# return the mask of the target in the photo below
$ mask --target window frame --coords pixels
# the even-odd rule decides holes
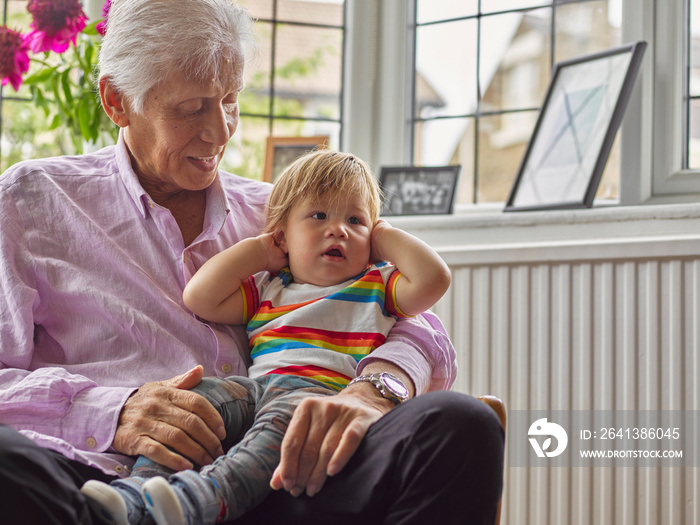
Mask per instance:
[[[686,122],[687,108],[688,82],[687,76],[688,52],[686,41],[688,33],[688,0],[668,0],[667,4],[662,6],[660,2],[655,2],[656,37],[655,46],[653,107],[654,115],[652,126],[653,136],[654,169],[651,198],[671,195],[682,196],[686,195],[688,200],[698,200],[700,196],[700,171],[684,168],[684,159],[687,148]],[[652,0],[644,0],[650,4]]]
[[[295,21],[287,20],[278,17],[278,0],[272,0],[272,16],[268,18],[259,18],[256,23],[270,24],[271,32],[271,51],[269,56],[270,80],[269,103],[267,111],[259,113],[249,112],[242,106],[240,116],[267,120],[268,135],[274,136],[275,121],[304,122],[315,122],[337,124],[339,128],[338,139],[342,150],[343,143],[344,111],[345,107],[344,100],[345,81],[344,76],[348,50],[346,42],[347,27],[347,7],[343,6],[343,25],[338,25]],[[286,116],[276,113],[275,108],[277,81],[276,47],[277,36],[281,26],[300,28],[309,28],[339,30],[343,41],[341,48],[342,55],[341,62],[341,72],[339,102],[339,113],[337,118],[327,118],[319,116],[308,117],[304,116]]]
[[[406,118],[412,107],[412,92],[410,84],[410,69],[413,62],[413,53],[410,22],[414,18],[412,1],[389,2],[378,0],[346,0],[346,58],[344,76],[344,116],[342,142],[345,148],[367,161],[378,170],[380,166],[405,164],[410,148],[410,130]]]
[[[700,170],[683,169],[687,77],[685,69],[688,0],[623,0],[622,43],[645,39],[648,47],[621,129],[620,205],[633,205],[700,201]],[[410,142],[413,87],[410,79],[414,56],[412,32],[415,26],[415,2],[382,2],[378,0],[346,0],[348,59],[346,63],[344,147],[368,160],[377,169],[384,165],[410,164],[412,159]],[[458,205],[457,210],[465,211],[494,210],[494,204]]]
[[[623,39],[627,41],[643,39],[649,43],[647,54],[623,123],[621,140],[622,144],[621,203],[631,205],[648,203],[691,202],[700,200],[700,170],[685,169],[684,163],[687,147],[686,125],[687,99],[687,58],[688,0],[667,0],[663,4],[649,0],[623,0],[623,8],[630,15],[623,17]]]

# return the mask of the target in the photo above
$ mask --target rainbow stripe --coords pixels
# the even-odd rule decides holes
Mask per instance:
[[[240,287],[242,300],[243,300],[243,324],[247,324],[252,318],[259,303],[259,299],[258,290],[255,284],[254,278],[252,276],[242,283]]]
[[[384,343],[397,314],[402,316],[395,303],[395,283],[399,273],[393,266],[381,264],[369,268],[347,284],[331,288],[326,296],[314,298],[312,289],[286,287],[290,282],[280,278],[292,276],[283,272],[260,286],[270,287],[261,290],[260,304],[247,326],[253,362],[251,374],[290,374],[311,377],[336,389],[342,389],[350,380],[357,362]],[[254,280],[248,280],[244,285],[246,306],[255,303],[257,297],[246,288],[258,289]],[[293,296],[295,302],[288,304]]]
[[[369,272],[350,285],[335,293],[328,296],[301,303],[281,306],[275,306],[269,301],[264,301],[259,307],[257,312],[248,323],[248,331],[251,332],[260,328],[267,323],[295,310],[319,301],[328,300],[378,304],[382,311],[386,316],[385,299],[385,286],[380,271],[375,269]],[[246,283],[242,285],[245,300],[249,300],[251,305],[254,299],[248,289],[255,288],[254,283]]]
[[[403,312],[398,305],[396,295],[396,286],[398,281],[403,275],[397,271],[390,276],[386,286],[386,294],[389,296],[390,300],[385,301],[386,309],[389,314],[397,318],[406,318],[411,317]]]
[[[301,376],[311,378],[321,382],[336,390],[342,390],[350,382],[351,378],[332,370],[317,366],[310,365],[308,366],[290,366],[278,368],[269,372],[269,374],[281,374]]]
[[[340,332],[302,327],[282,326],[277,328],[264,331],[251,338],[250,342],[252,358],[285,350],[297,348],[319,348],[333,351],[351,356],[357,361],[385,342],[385,335],[377,332]]]
[[[349,286],[332,295],[326,297],[326,299],[343,301],[367,303],[376,302],[384,313],[385,291],[385,286],[381,275],[378,270],[372,270],[356,281]]]

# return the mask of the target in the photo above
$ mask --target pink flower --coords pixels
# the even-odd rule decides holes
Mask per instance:
[[[79,0],[29,0],[28,11],[32,14],[33,20],[31,26],[33,30],[27,36],[28,45],[34,53],[49,51],[60,53],[66,51],[71,43],[75,46],[78,33],[83,30],[86,24],[87,17],[83,11]]]
[[[111,0],[106,0],[102,8],[102,15],[103,19],[96,24],[96,29],[100,35],[104,36],[106,31],[106,26],[109,12],[111,5]]]
[[[25,39],[19,32],[10,29],[6,26],[0,26],[0,76],[3,86],[10,83],[16,92],[22,83],[22,76],[29,68],[29,62],[28,51]]]

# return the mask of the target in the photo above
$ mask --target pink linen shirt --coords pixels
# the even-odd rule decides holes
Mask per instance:
[[[0,424],[10,425],[37,443],[112,474],[125,475],[134,461],[110,449],[123,403],[137,388],[147,382],[172,378],[201,363],[207,376],[245,375],[250,359],[244,328],[200,322],[182,303],[182,290],[195,271],[211,256],[242,239],[259,234],[263,226],[263,209],[271,186],[223,172],[209,188],[203,233],[187,248],[170,211],[154,203],[139,184],[121,135],[118,144],[88,155],[28,161],[14,166],[0,177]],[[419,393],[451,387],[456,373],[455,352],[438,319],[430,313],[396,324],[386,343],[358,364],[358,375],[367,363],[382,359],[396,363],[411,376]]]

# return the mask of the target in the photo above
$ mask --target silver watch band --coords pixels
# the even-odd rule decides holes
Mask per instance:
[[[361,382],[369,382],[374,385],[383,397],[391,401],[395,404],[400,404],[408,399],[408,391],[404,384],[395,376],[386,372],[381,373],[358,376],[351,381],[347,386]]]

